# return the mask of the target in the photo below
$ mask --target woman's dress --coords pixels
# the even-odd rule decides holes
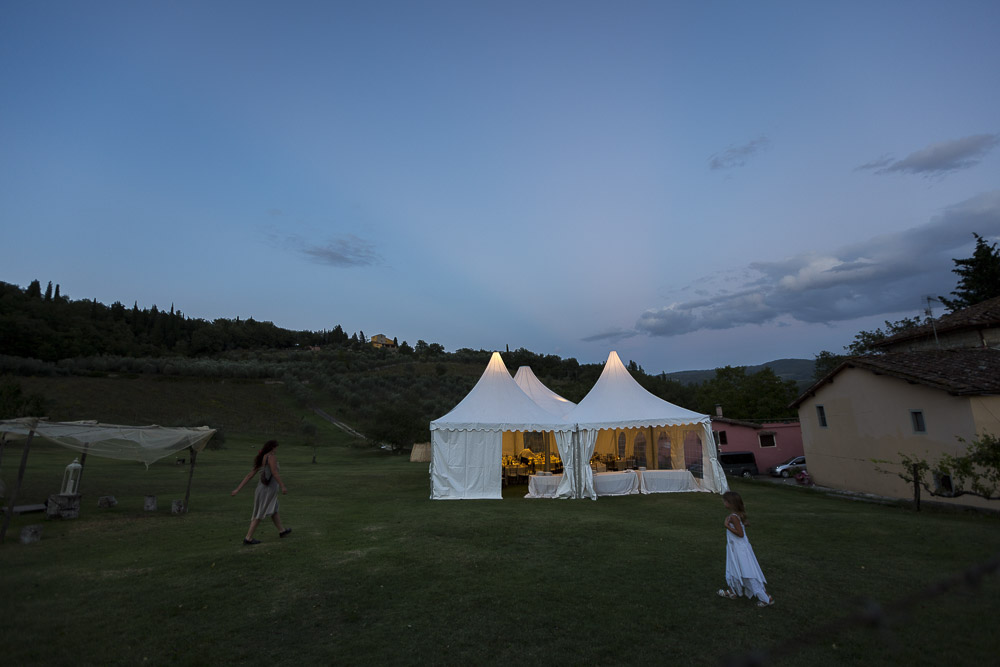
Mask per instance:
[[[267,518],[278,511],[278,505],[279,485],[272,475],[269,465],[265,462],[262,474],[259,482],[255,490],[252,515],[251,520]]]
[[[765,590],[766,580],[747,537],[745,527],[743,527],[744,537],[739,537],[727,528],[726,573],[726,580],[730,590],[740,596],[755,597],[761,601],[768,602],[768,596]],[[738,522],[738,515],[733,515]]]

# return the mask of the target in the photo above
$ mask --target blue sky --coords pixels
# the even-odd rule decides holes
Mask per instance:
[[[191,317],[252,317],[294,329],[359,331],[477,349],[518,348],[603,363],[612,348],[652,372],[750,364],[843,349],[857,331],[922,312],[925,297],[954,290],[953,258],[971,256],[975,233],[1000,241],[1000,2],[462,2],[174,2],[6,2],[0,6],[0,219],[5,250],[0,280],[24,286],[34,279],[56,282],[69,297],[176,307]]]

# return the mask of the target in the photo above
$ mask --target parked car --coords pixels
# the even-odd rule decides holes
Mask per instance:
[[[719,461],[727,475],[738,475],[746,478],[750,478],[759,474],[759,472],[753,452],[727,452],[719,454]]]
[[[729,452],[727,453],[720,453],[718,459],[724,471],[728,475],[737,475],[746,478],[751,478],[759,473],[753,452]],[[694,463],[686,467],[696,478],[703,478],[703,463]]]
[[[806,465],[806,461],[804,456],[796,456],[783,463],[769,468],[769,474],[776,477],[779,476],[785,478],[789,477],[804,469]]]

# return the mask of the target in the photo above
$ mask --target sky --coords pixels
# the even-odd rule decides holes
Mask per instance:
[[[0,280],[25,287],[34,279],[55,284],[70,298],[174,308],[197,318],[252,318],[296,330],[342,329],[443,344],[446,349],[527,350],[601,364],[612,349],[652,373],[761,363],[843,350],[857,332],[923,313],[929,296],[948,295],[957,285],[953,259],[972,256],[976,233],[993,243],[1000,235],[1000,2],[987,1],[687,2],[616,0],[221,1],[55,1],[0,3]]]

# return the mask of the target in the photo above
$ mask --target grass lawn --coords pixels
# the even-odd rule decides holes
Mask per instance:
[[[720,664],[727,656],[793,644],[795,636],[809,638],[777,663],[818,665],[990,664],[1000,647],[995,628],[1000,612],[1000,576],[988,576],[980,585],[921,600],[879,629],[859,628],[817,635],[816,629],[859,610],[861,600],[896,601],[1000,552],[1000,519],[994,516],[924,511],[845,500],[804,489],[734,480],[750,511],[749,534],[777,605],[759,610],[749,600],[728,601],[714,595],[724,583],[725,545],[722,499],[713,494],[675,494],[580,501],[527,500],[525,486],[506,489],[504,501],[430,501],[427,466],[377,451],[350,447],[339,432],[320,428],[317,464],[312,464],[313,448],[290,442],[277,451],[289,492],[281,501],[281,516],[293,535],[280,541],[271,523],[261,525],[259,546],[241,546],[252,503],[252,487],[229,497],[264,438],[229,437],[226,448],[198,456],[189,515],[170,515],[170,500],[183,497],[189,471],[168,459],[151,466],[90,457],[84,475],[81,519],[48,522],[39,514],[16,517],[0,550],[0,656],[8,665],[337,664]],[[40,502],[55,490],[75,453],[35,442],[19,503]],[[7,447],[0,470],[10,492],[20,457],[19,448]],[[43,541],[32,545],[18,544],[21,526],[43,522]],[[159,512],[142,512],[144,495],[159,496]],[[118,507],[100,510],[97,497],[115,494]]]

